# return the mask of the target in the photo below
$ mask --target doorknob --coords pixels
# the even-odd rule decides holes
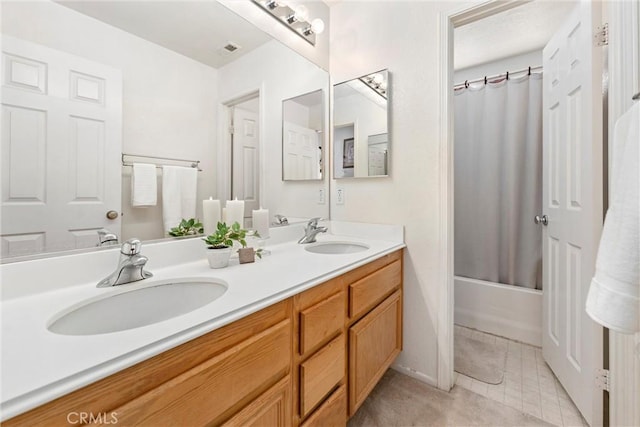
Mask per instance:
[[[106,217],[111,220],[115,220],[119,216],[118,212],[114,210],[111,210],[106,213]]]
[[[541,215],[543,216],[537,215],[536,215],[534,219],[535,224],[543,224],[541,225],[547,226],[548,224],[548,216],[546,215]]]

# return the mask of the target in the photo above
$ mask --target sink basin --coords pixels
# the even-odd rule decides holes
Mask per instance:
[[[54,317],[47,328],[52,332],[63,335],[94,335],[122,331],[149,325],[169,319],[191,312],[208,304],[220,297],[227,291],[227,284],[209,279],[181,279],[170,281],[160,282],[151,286],[123,292],[81,303],[77,306],[66,310]]]
[[[360,252],[369,249],[369,246],[363,244],[350,242],[323,242],[307,246],[305,246],[305,250],[309,252],[320,254],[347,254]]]

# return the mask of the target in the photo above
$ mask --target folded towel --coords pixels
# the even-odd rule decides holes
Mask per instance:
[[[598,253],[595,275],[591,283],[586,304],[586,311],[595,321],[615,331],[626,333],[640,332],[640,103],[637,103],[617,121],[614,134],[611,191],[611,203],[606,216]]]
[[[163,186],[162,190],[163,204],[163,219],[165,232],[178,225],[182,219],[195,218],[196,214],[197,169],[184,167],[172,166],[163,166]]]
[[[150,164],[134,163],[133,166],[131,178],[131,199],[133,207],[142,207],[155,206],[157,203],[157,186],[156,169],[155,165]]]

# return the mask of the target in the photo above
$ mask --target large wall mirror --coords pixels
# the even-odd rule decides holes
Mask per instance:
[[[164,199],[163,166],[181,166],[198,172],[187,174],[195,187],[195,217],[202,218],[203,200],[211,198],[224,202],[235,196],[245,199],[245,225],[250,226],[251,209],[266,208],[270,213],[296,217],[328,217],[328,205],[317,203],[318,190],[328,185],[325,181],[302,183],[282,182],[282,102],[307,94],[300,102],[310,110],[306,127],[315,130],[321,142],[328,112],[321,96],[329,91],[328,73],[216,1],[56,1],[2,2],[2,161],[1,236],[3,261],[26,255],[97,247],[99,230],[105,228],[117,235],[120,242],[135,236],[145,241],[167,238],[167,229],[179,225],[165,215],[174,204]],[[155,183],[153,194],[139,193],[141,179],[132,182],[132,163],[147,163],[157,166],[150,180]],[[185,212],[178,209],[173,213],[179,219]],[[314,168],[315,180],[321,177],[319,168]]]
[[[300,95],[283,101],[282,107],[283,113],[282,131],[283,135],[283,180],[318,180],[323,178],[324,124],[325,107],[323,90],[319,89],[310,93]]]
[[[389,160],[391,144],[388,127],[390,87],[389,82],[390,74],[386,69],[334,85],[333,126],[333,144],[334,178],[367,177],[389,176]]]

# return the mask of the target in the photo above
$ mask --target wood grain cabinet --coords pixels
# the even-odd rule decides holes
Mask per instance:
[[[311,427],[345,426],[402,349],[402,249],[378,259],[246,317],[4,422],[3,426],[68,425],[68,413],[103,414],[102,420],[113,425],[113,415],[120,426],[201,425]]]

